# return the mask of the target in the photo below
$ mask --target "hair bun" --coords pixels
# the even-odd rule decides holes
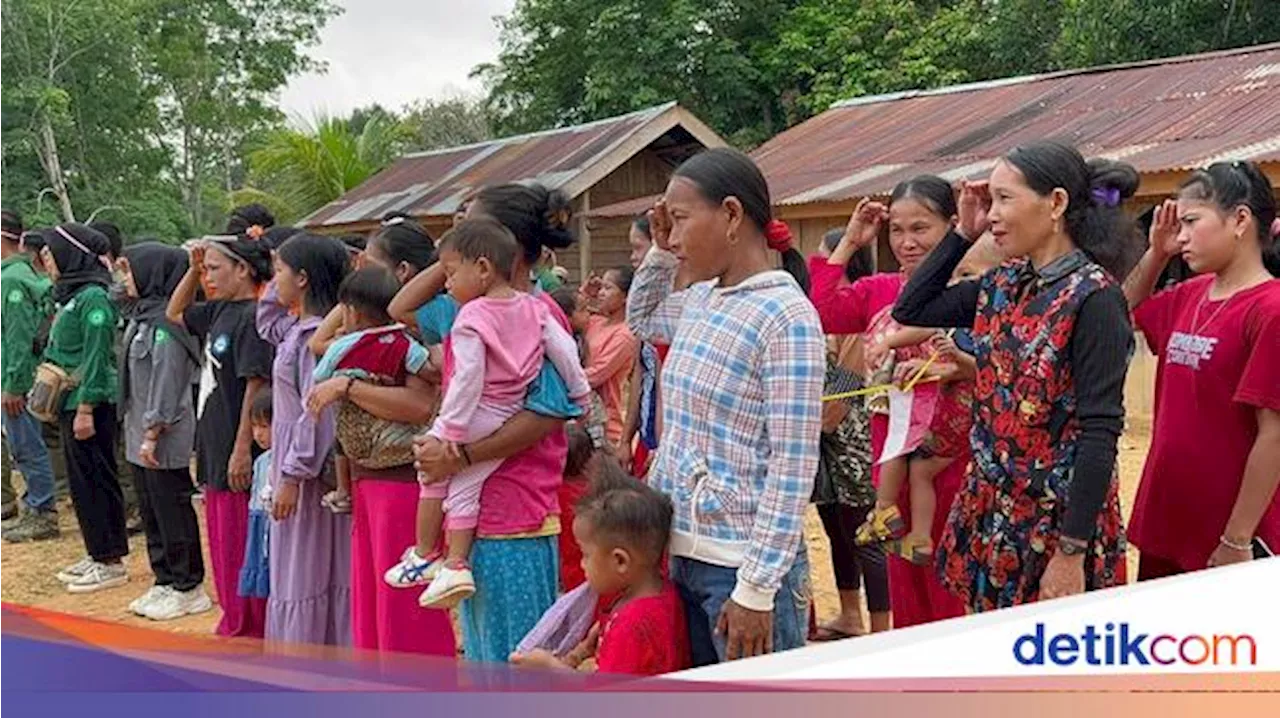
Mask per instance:
[[[1140,183],[1140,177],[1137,171],[1129,164],[1101,158],[1095,158],[1088,161],[1090,176],[1090,186],[1096,200],[1108,206],[1117,206],[1123,201],[1135,195]],[[1105,202],[1098,198],[1105,197]]]
[[[573,215],[571,202],[567,195],[559,190],[546,190],[546,210],[545,215],[548,227],[555,229],[567,229]]]
[[[570,199],[564,192],[554,189],[547,189],[545,197],[545,210],[543,214],[545,224],[545,228],[540,239],[543,246],[553,249],[563,249],[571,246],[574,240],[571,227],[573,216],[573,207]]]

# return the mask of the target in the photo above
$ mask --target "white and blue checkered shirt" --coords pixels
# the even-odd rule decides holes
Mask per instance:
[[[672,292],[678,261],[671,253],[655,248],[650,251],[635,276],[628,299],[627,320],[633,332],[642,339],[671,342],[671,350],[660,372],[664,428],[648,481],[672,498],[675,508],[671,554],[738,569],[733,601],[753,610],[772,610],[774,595],[801,548],[803,519],[817,470],[825,360],[824,336],[817,312],[794,279],[782,271],[763,272],[731,288],[718,288],[715,281],[696,284],[681,292]]]

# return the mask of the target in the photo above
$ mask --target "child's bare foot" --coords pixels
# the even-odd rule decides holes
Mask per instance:
[[[858,527],[855,536],[856,544],[865,545],[882,542],[902,535],[906,531],[905,523],[897,506],[892,504],[886,506],[877,506],[868,515],[866,521]]]

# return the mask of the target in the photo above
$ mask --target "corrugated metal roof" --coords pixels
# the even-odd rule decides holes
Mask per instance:
[[[1146,173],[1197,167],[1222,158],[1280,161],[1280,47],[1279,43],[1209,54],[1001,80],[848,100],[781,134],[752,153],[769,180],[776,205],[832,202],[889,192],[896,183],[922,173],[938,174],[953,180],[985,174],[995,159],[1018,144],[1051,137],[1075,144],[1085,155],[1120,158]]]
[[[388,211],[402,211],[417,216],[451,215],[468,195],[485,185],[513,182],[537,182],[553,188],[562,188],[653,122],[676,109],[676,103],[672,102],[629,114],[581,125],[516,136],[475,144],[406,155],[359,186],[303,219],[299,224],[311,227],[340,225],[378,221]]]

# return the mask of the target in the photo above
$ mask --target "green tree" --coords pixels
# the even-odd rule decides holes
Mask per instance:
[[[4,0],[2,14],[4,41],[2,47],[3,137],[6,202],[33,214],[37,205],[58,207],[57,215],[40,212],[42,221],[71,220],[109,202],[117,188],[127,190],[156,185],[165,165],[165,152],[156,146],[152,133],[157,123],[154,96],[138,68],[134,0]],[[55,203],[46,205],[36,199],[50,194]]]
[[[1134,61],[1280,40],[1274,0],[797,0],[518,0],[511,14],[499,20],[501,52],[496,62],[477,67],[474,73],[486,82],[488,107],[498,133],[521,132],[588,121],[676,99],[702,117],[732,143],[747,148],[847,97],[1103,64]]]
[[[438,99],[426,99],[417,101],[405,107],[399,121],[406,135],[407,149],[415,151],[431,150],[485,141],[493,137],[491,123],[482,99],[463,95]]]
[[[303,52],[318,41],[319,29],[339,11],[329,0],[149,0],[142,25],[142,48],[147,58],[149,79],[157,89],[164,132],[160,139],[172,150],[174,171],[191,224],[207,228],[221,220],[221,202],[210,207],[204,202],[211,185],[230,193],[244,176],[241,161],[249,136],[280,123],[283,118],[272,102],[272,95],[284,86],[290,76],[322,67]]]
[[[488,107],[498,132],[505,134],[589,121],[676,99],[745,145],[759,142],[782,127],[776,82],[764,72],[764,54],[775,41],[777,22],[796,0],[519,0],[510,16],[500,21],[502,50],[496,63],[479,66],[475,72],[489,86]]]
[[[234,202],[259,201],[270,207],[280,220],[293,221],[317,209],[358,185],[391,162],[399,153],[402,134],[397,124],[387,117],[372,115],[364,123],[359,133],[354,132],[347,118],[320,117],[313,124],[299,123],[298,127],[277,129],[268,134],[261,145],[249,154],[249,184],[231,195]]]

